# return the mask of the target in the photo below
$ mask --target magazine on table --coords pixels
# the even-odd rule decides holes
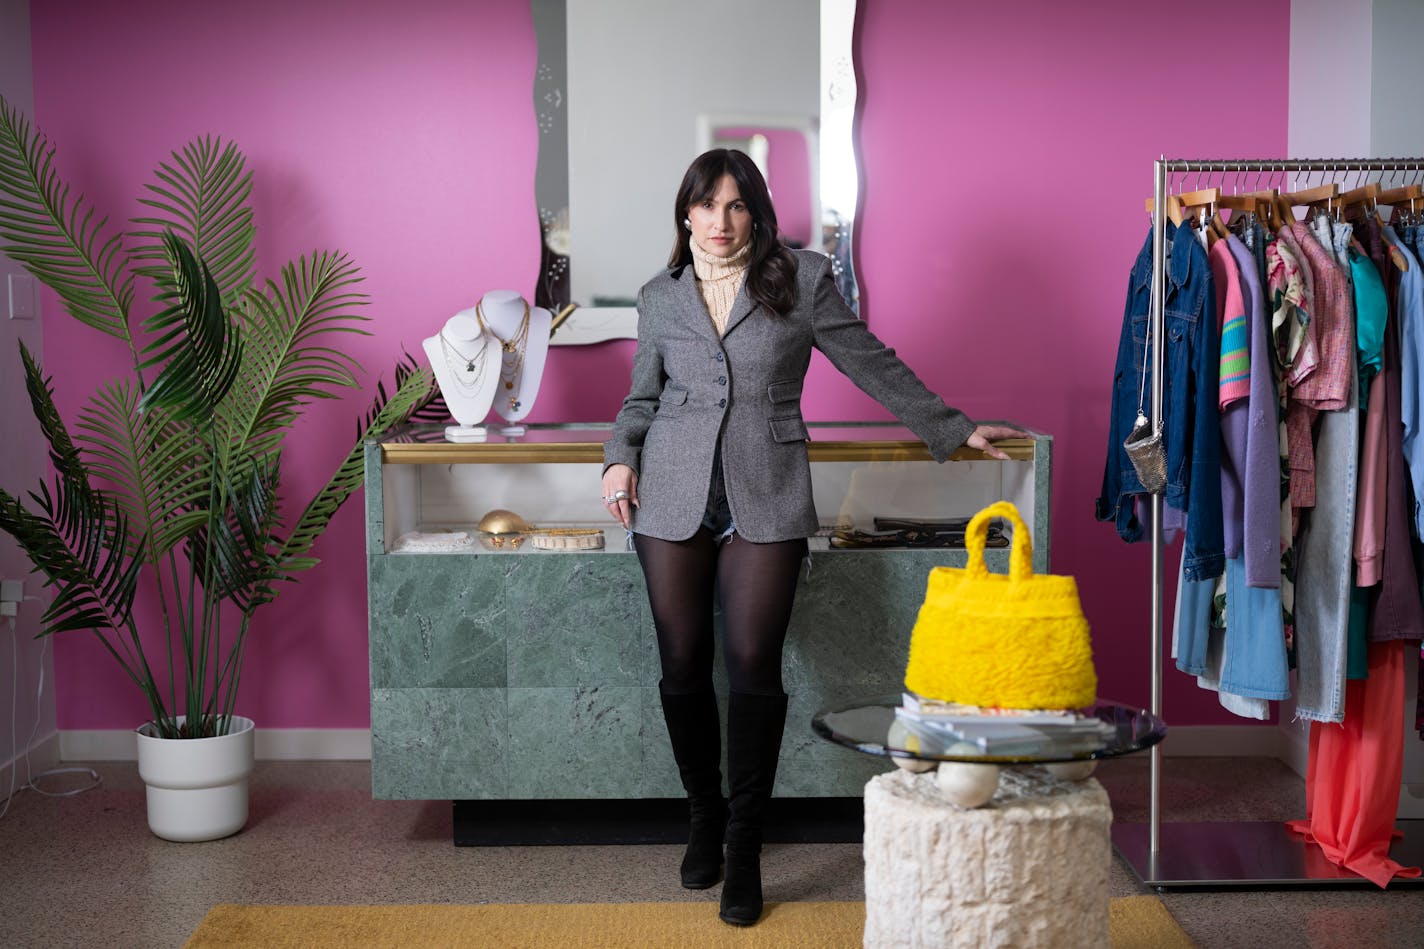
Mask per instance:
[[[956,742],[971,742],[987,752],[1008,754],[1025,753],[1051,749],[1069,752],[1095,750],[1114,736],[1114,726],[1093,716],[1083,715],[1071,710],[1034,710],[976,707],[927,699],[905,692],[902,706],[896,709],[896,716],[910,732],[940,748]]]

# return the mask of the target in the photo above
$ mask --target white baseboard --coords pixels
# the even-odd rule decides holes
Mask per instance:
[[[9,761],[0,766],[0,801],[9,795],[12,787],[18,788],[33,775],[54,767],[61,761],[61,733],[56,731],[35,743],[30,749],[27,755],[22,751]]]
[[[255,757],[260,760],[371,760],[371,734],[369,729],[265,729],[258,727],[255,737]],[[64,761],[130,761],[136,759],[136,738],[133,730],[67,730],[59,733],[59,754]]]

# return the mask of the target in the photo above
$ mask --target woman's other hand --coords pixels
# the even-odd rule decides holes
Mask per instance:
[[[603,501],[612,516],[626,529],[630,529],[631,510],[638,505],[636,485],[638,477],[631,467],[621,464],[613,464],[604,472],[602,481]]]
[[[1009,456],[1003,451],[991,445],[991,440],[1011,438],[1024,438],[1031,437],[1025,432],[1005,425],[979,425],[966,441],[966,445],[981,451],[990,457],[1000,460],[1009,460]]]

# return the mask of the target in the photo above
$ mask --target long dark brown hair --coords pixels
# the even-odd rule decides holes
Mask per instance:
[[[788,314],[796,303],[796,259],[780,240],[775,211],[764,177],[749,156],[739,150],[718,148],[710,150],[697,157],[688,168],[678,190],[674,208],[675,238],[668,265],[671,270],[692,264],[692,254],[684,224],[693,206],[713,196],[723,175],[731,175],[751,215],[753,226],[749,249],[746,288],[751,299],[779,315]]]

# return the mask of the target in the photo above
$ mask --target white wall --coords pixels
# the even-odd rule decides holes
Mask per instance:
[[[1374,0],[1372,29],[1373,53],[1371,64],[1371,155],[1382,157],[1408,157],[1424,155],[1424,70],[1419,44],[1424,38],[1424,3],[1419,0]]]
[[[575,300],[588,303],[595,294],[630,297],[666,262],[672,243],[672,201],[686,167],[696,155],[696,117],[699,113],[813,117],[819,112],[819,0],[726,0],[713,4],[659,0],[568,0],[568,110],[572,287]]]
[[[23,602],[13,634],[5,620],[0,620],[0,799],[9,794],[13,765],[25,754],[31,734],[35,734],[32,761],[36,771],[52,765],[58,753],[52,665],[35,636],[42,603]],[[29,409],[18,345],[20,341],[42,359],[41,320],[12,321],[9,317],[9,276],[23,272],[14,262],[0,254],[0,405],[7,408],[0,416],[0,486],[17,495],[34,488],[48,470],[45,442]],[[0,0],[0,95],[31,117],[34,111],[28,0]],[[8,535],[0,534],[0,578],[24,579],[27,594],[40,595],[39,578],[29,572],[29,562]],[[45,688],[42,706],[36,707],[42,659]],[[21,764],[19,782],[28,777]]]
[[[1424,157],[1424,60],[1416,49],[1424,33],[1424,3],[1419,0],[1292,0],[1288,139],[1290,156],[1301,159],[1343,157]],[[1406,678],[1404,771],[1399,817],[1424,819],[1424,746],[1412,725],[1418,679],[1411,664]],[[1308,728],[1293,722],[1294,705],[1282,702],[1280,722],[1287,745],[1286,760],[1303,775],[1307,759]]]
[[[1363,157],[1371,154],[1371,122],[1372,0],[1292,0],[1290,14],[1290,63],[1288,149],[1291,158]]]

